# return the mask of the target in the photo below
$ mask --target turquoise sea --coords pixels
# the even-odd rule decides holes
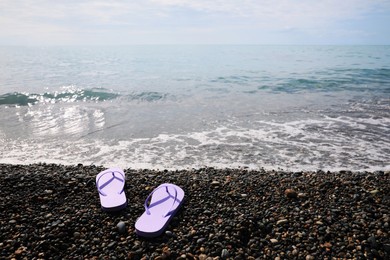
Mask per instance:
[[[293,170],[346,170],[363,171],[390,170],[390,46],[272,46],[250,45],[145,45],[141,46],[17,47],[0,47],[0,163],[29,163],[93,164],[126,168],[187,169],[208,166],[220,168],[239,167]]]

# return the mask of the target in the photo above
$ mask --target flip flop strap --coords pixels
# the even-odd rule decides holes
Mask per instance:
[[[101,190],[108,185],[114,180],[118,180],[124,184],[124,178],[125,178],[123,174],[121,172],[117,171],[107,171],[107,172],[101,175],[98,179],[96,183],[97,188],[99,193],[104,196],[108,196]],[[101,185],[99,187],[99,182],[102,177],[108,173],[112,173],[112,178],[111,178],[107,181]],[[123,179],[121,179],[116,176],[115,177],[115,173],[119,173],[123,178]],[[123,184],[122,190],[117,194],[121,194],[124,190],[124,186]]]
[[[149,209],[168,200],[168,199],[172,197],[172,196],[169,192],[168,186],[169,187],[173,187],[175,192],[175,194],[173,202],[169,210],[163,217],[165,217],[172,213],[173,210],[171,209],[174,207],[175,203],[177,200],[177,189],[172,185],[173,186],[167,185],[163,185],[154,189],[149,195],[145,201],[144,206],[147,214],[150,215],[151,213]],[[165,198],[153,203],[149,205],[148,206],[148,202],[156,190],[160,189],[165,187],[166,189],[167,194],[168,192],[168,196]]]

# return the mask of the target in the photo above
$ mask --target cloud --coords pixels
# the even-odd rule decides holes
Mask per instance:
[[[206,15],[211,14],[233,18],[248,19],[265,28],[285,27],[287,25],[291,27],[301,27],[306,28],[321,25],[325,25],[347,19],[359,19],[367,13],[380,9],[390,11],[390,2],[386,1],[374,0],[370,1],[364,0],[346,0],[342,1],[336,0],[324,0],[320,1],[304,0],[299,1],[283,0],[243,0],[239,1],[233,0],[220,0],[216,1],[200,0],[195,1],[189,0],[152,0],[152,2],[165,6],[186,8],[202,12]]]
[[[365,19],[371,15],[376,14],[388,15],[390,11],[390,1],[382,0],[324,0],[320,1],[304,0],[299,1],[287,0],[182,0],[135,0],[131,1],[117,0],[71,0],[67,1],[35,0],[0,0],[0,42],[15,41],[24,37],[39,42],[39,38],[49,41],[76,43],[92,41],[86,38],[94,35],[103,38],[115,37],[120,38],[141,38],[148,34],[148,40],[152,39],[153,34],[160,36],[169,31],[170,37],[179,38],[181,34],[187,36],[192,32],[200,37],[208,37],[212,34],[232,34],[232,36],[220,35],[221,39],[233,38],[242,31],[261,33],[303,32],[309,35],[325,34],[331,30],[333,35],[340,24],[346,21],[357,21]]]

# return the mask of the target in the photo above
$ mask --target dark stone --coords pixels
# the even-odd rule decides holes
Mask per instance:
[[[372,236],[368,238],[367,241],[371,247],[372,248],[376,249],[378,248],[378,244],[375,237],[373,236]]]
[[[221,253],[221,258],[223,259],[227,259],[230,255],[228,250],[227,249],[223,249]]]
[[[109,248],[110,249],[116,246],[117,244],[118,243],[114,241],[110,243],[106,246]]]

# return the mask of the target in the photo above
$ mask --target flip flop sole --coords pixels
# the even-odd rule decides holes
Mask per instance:
[[[156,237],[162,234],[169,224],[170,221],[175,215],[183,203],[185,193],[181,188],[173,184],[165,183],[156,188],[151,194],[150,204],[143,214],[138,218],[135,224],[136,233],[140,236],[151,238]]]
[[[117,211],[122,209],[127,206],[127,199],[125,193],[124,194],[125,176],[123,170],[116,168],[111,168],[106,170],[99,173],[96,177],[96,184],[99,194],[100,201],[102,210],[107,211]]]

